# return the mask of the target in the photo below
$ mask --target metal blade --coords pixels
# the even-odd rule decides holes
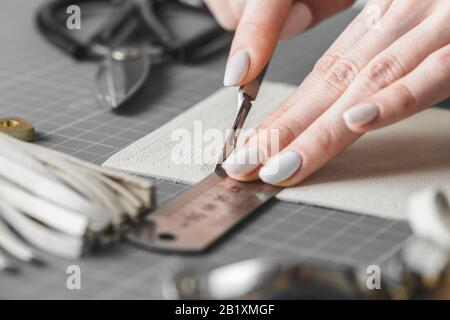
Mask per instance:
[[[249,113],[252,106],[252,102],[256,99],[268,68],[269,62],[257,77],[257,78],[244,85],[239,88],[238,97],[238,113],[235,120],[230,133],[225,143],[222,153],[219,158],[216,166],[216,170],[218,170],[227,158],[234,150],[236,146],[237,142],[245,121]]]
[[[215,170],[219,169],[223,163],[233,151],[235,148],[240,134],[246,119],[251,109],[252,105],[251,100],[244,96],[240,109],[231,129],[231,131],[226,140],[221,154],[216,166]]]
[[[113,109],[119,107],[139,90],[147,78],[150,70],[150,57],[137,48],[125,48],[113,51],[102,63],[97,74],[97,96],[99,101],[102,105]]]

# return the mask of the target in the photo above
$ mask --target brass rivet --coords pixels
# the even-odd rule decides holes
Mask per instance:
[[[2,120],[4,121],[0,121],[0,127],[5,128],[9,128],[14,127],[19,125],[19,122],[15,120]]]
[[[19,117],[11,118],[0,119],[0,132],[10,135],[21,140],[28,141],[32,141],[34,136],[34,129],[31,123]]]

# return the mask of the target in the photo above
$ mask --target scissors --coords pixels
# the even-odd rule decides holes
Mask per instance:
[[[142,87],[149,74],[152,65],[168,61],[176,61],[184,63],[197,62],[207,58],[228,46],[232,35],[223,31],[200,0],[52,0],[39,9],[37,15],[37,25],[42,34],[53,44],[77,60],[102,60],[96,76],[97,97],[100,104],[114,109],[122,105]],[[83,30],[67,30],[65,22],[68,16],[65,10],[72,5],[79,5],[83,19],[82,29],[96,29],[87,36]],[[189,28],[185,28],[187,23],[191,24]]]

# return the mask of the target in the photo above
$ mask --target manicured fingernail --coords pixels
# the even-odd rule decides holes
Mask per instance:
[[[359,105],[352,108],[343,113],[343,118],[347,125],[363,125],[368,123],[375,119],[379,113],[379,109],[378,106],[371,104],[362,104],[364,105]]]
[[[238,175],[245,175],[250,173],[256,169],[260,164],[260,159],[261,159],[259,151],[257,147],[249,147],[240,149],[234,152],[226,159],[222,165],[223,169],[228,173]]]
[[[244,78],[248,71],[250,63],[250,58],[247,52],[240,50],[235,53],[234,55],[229,58],[227,63],[223,82],[225,86],[235,86],[239,85],[240,81]]]
[[[296,152],[292,151],[287,151],[275,156],[266,163],[264,167],[262,167],[259,173],[260,179],[265,182],[271,184],[276,184],[286,180],[292,176],[302,165],[302,159],[301,155]]]

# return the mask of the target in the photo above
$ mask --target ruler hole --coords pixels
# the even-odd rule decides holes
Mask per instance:
[[[167,241],[175,241],[177,237],[175,237],[177,236],[171,233],[165,232],[164,233],[160,233],[158,236],[160,240]]]

